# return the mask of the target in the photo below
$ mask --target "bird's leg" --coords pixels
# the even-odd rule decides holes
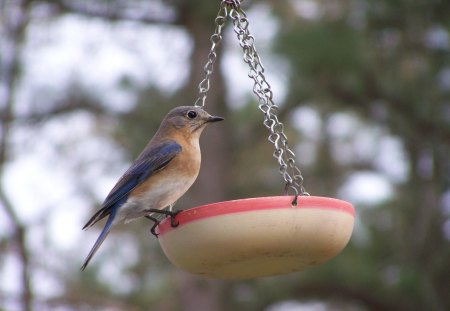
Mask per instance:
[[[154,223],[150,230],[151,233],[157,238],[158,238],[158,235],[155,230],[156,230],[156,228],[159,224],[160,221],[157,219],[151,216],[147,215],[147,216],[144,217],[151,220],[154,222]]]
[[[155,209],[147,209],[144,211],[149,213],[149,214],[153,213],[162,214],[167,216],[171,216],[175,213],[170,211],[165,210]]]
[[[171,213],[173,208],[173,207],[176,203],[176,201],[174,202],[173,203],[169,205],[168,209]]]
[[[159,222],[158,219],[157,219],[153,217],[148,215],[144,217],[155,222]]]
[[[181,212],[181,210],[176,211],[174,212],[165,210],[153,209],[147,209],[146,212],[153,213],[157,213],[169,216],[171,217],[171,225],[172,227],[176,227],[180,224],[177,222],[175,222],[175,218],[177,214]]]

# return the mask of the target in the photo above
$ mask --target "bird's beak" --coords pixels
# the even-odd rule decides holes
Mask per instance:
[[[217,116],[209,116],[206,120],[206,122],[210,123],[211,122],[215,122],[224,120],[224,118]]]

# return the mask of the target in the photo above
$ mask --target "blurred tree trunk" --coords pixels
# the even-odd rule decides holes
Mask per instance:
[[[1,47],[0,54],[0,116],[1,120],[0,135],[0,181],[4,181],[3,175],[5,167],[8,161],[10,148],[10,130],[14,120],[14,108],[17,85],[20,77],[20,58],[26,30],[29,20],[29,13],[31,1],[23,1],[12,3],[1,3],[0,20]],[[0,203],[1,207],[4,211],[13,230],[11,238],[11,247],[20,266],[19,271],[20,276],[19,283],[21,288],[20,299],[22,310],[31,310],[33,297],[30,281],[30,265],[29,254],[26,243],[27,228],[18,217],[14,206],[5,192],[1,182],[0,183]]]
[[[230,145],[230,140],[227,134],[227,125],[226,121],[208,127],[202,135],[201,143],[202,155],[202,164],[200,173],[195,183],[178,205],[179,208],[186,208],[223,200],[227,198],[227,173]],[[201,14],[196,6],[186,5],[186,8],[180,10],[182,14],[181,20],[192,37],[194,45],[190,61],[191,69],[188,83],[182,92],[182,98],[187,98],[188,102],[179,103],[185,105],[192,105],[198,96],[198,83],[204,79],[204,68],[211,46],[210,37],[214,30],[214,18],[219,6],[215,5],[208,5],[211,9],[210,14]],[[188,311],[207,310],[222,310],[221,300],[222,282],[217,280],[208,279],[181,272],[179,271],[177,281],[180,295],[182,310]],[[217,48],[218,56],[214,65],[214,72],[210,79],[210,90],[206,101],[205,110],[214,115],[227,116],[227,109],[225,101],[225,86],[221,70],[222,42]]]

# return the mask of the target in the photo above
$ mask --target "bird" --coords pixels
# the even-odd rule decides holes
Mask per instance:
[[[211,115],[200,107],[194,106],[180,106],[171,110],[162,121],[157,131],[136,159],[121,177],[106,197],[99,210],[92,216],[82,230],[87,230],[102,219],[108,217],[104,227],[82,265],[81,270],[85,270],[90,261],[104,241],[114,225],[123,222],[127,223],[138,218],[145,217],[156,222],[150,231],[156,235],[155,231],[158,221],[153,215],[158,213],[170,216],[172,226],[177,226],[173,219],[177,213],[171,210],[173,205],[192,185],[196,179],[200,170],[201,156],[199,141],[200,135],[208,124],[224,120],[224,118]],[[168,206],[170,210],[165,210]]]

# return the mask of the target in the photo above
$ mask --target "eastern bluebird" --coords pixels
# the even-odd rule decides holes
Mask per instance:
[[[146,217],[156,222],[152,229],[152,234],[157,224],[157,219],[151,216],[154,212],[172,216],[172,221],[176,213],[162,209],[172,206],[193,184],[198,175],[201,161],[201,154],[199,144],[199,138],[203,130],[209,123],[224,120],[220,117],[212,116],[201,108],[192,106],[182,106],[173,109],[167,114],[156,133],[141,153],[119,180],[110,192],[103,203],[101,208],[86,224],[82,229],[88,229],[104,217],[109,216],[102,231],[80,269],[85,269],[89,262],[109,233],[112,226],[122,221],[126,223],[140,217]]]

